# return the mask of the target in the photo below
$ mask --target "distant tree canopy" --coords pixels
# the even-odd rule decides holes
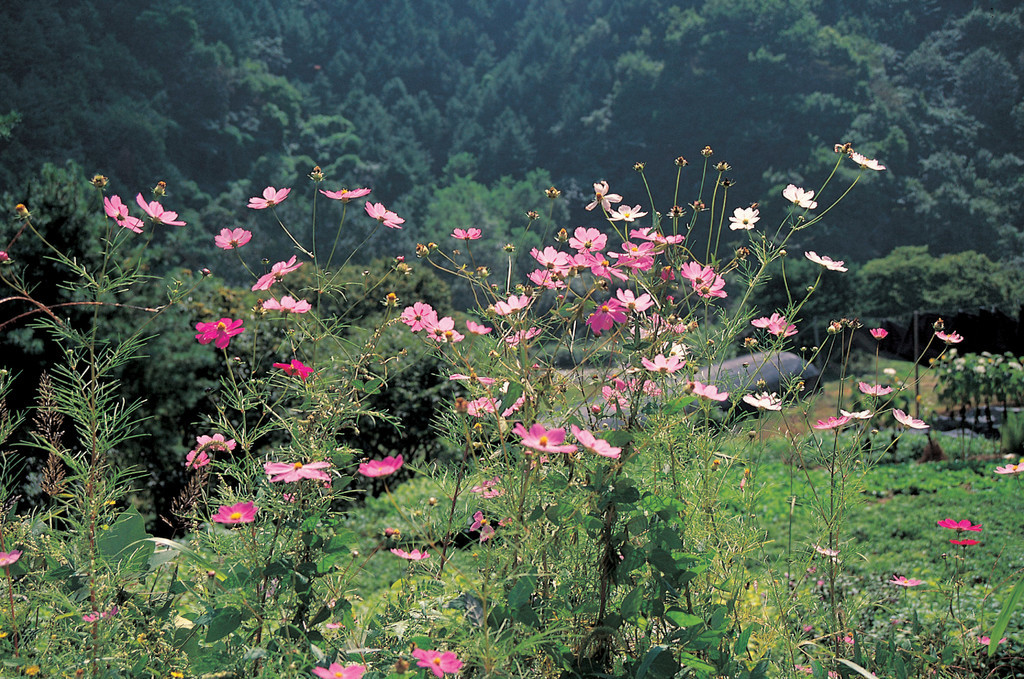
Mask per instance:
[[[889,171],[861,179],[871,190],[851,193],[851,205],[807,232],[800,246],[864,261],[900,246],[929,244],[936,255],[969,247],[1009,263],[1024,260],[1024,92],[1024,58],[1019,47],[1024,9],[1007,0],[979,4],[950,0],[693,0],[530,0],[309,0],[284,4],[261,0],[167,0],[143,9],[128,0],[84,0],[73,4],[7,3],[0,11],[0,90],[10,94],[0,116],[0,189],[22,201],[29,180],[45,161],[73,160],[114,179],[113,190],[131,195],[164,180],[195,233],[244,223],[280,249],[288,248],[272,220],[258,220],[244,209],[246,199],[268,185],[301,187],[313,164],[323,167],[330,188],[372,186],[376,197],[407,218],[405,234],[375,244],[367,256],[391,255],[463,223],[443,223],[451,213],[514,229],[502,183],[526,181],[542,168],[568,199],[559,227],[597,219],[581,210],[590,182],[606,178],[627,200],[647,204],[644,186],[627,168],[645,160],[658,211],[668,210],[677,155],[696,160],[705,143],[733,166],[731,200],[780,207],[779,190],[790,181],[814,189],[832,168],[832,144],[845,140],[886,163]],[[197,268],[207,259],[204,239],[188,238],[175,247],[177,261]],[[694,199],[699,162],[684,171],[679,203]],[[457,182],[473,197],[456,210],[459,195],[442,191]],[[840,168],[844,179],[857,172],[853,165]]]

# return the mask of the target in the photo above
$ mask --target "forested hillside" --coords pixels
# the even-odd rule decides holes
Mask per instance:
[[[265,0],[167,0],[157,3],[85,0],[72,3],[5,3],[0,15],[0,189],[9,204],[23,200],[24,185],[46,161],[77,160],[85,171],[110,175],[116,191],[133,196],[163,179],[193,228],[212,234],[237,222],[262,230],[243,206],[265,186],[306,186],[309,169],[320,164],[331,188],[366,186],[409,221],[384,255],[485,220],[496,243],[524,224],[523,211],[548,208],[541,189],[552,183],[563,190],[566,226],[583,222],[582,199],[596,179],[608,179],[628,201],[648,203],[633,162],[645,162],[656,200],[669,201],[678,155],[696,162],[705,143],[732,166],[730,198],[738,205],[779,202],[778,190],[789,182],[815,187],[833,163],[832,144],[847,141],[889,167],[858,198],[856,208],[831,217],[799,245],[861,260],[882,256],[898,245],[929,244],[933,254],[972,249],[1018,264],[1024,254],[1022,188],[1024,122],[1022,12],[1015,2],[970,3],[959,0],[714,0],[675,2],[664,0],[310,0],[276,3]],[[205,250],[178,234],[177,255],[196,267],[205,263]],[[681,202],[699,182],[699,161],[684,170]]]

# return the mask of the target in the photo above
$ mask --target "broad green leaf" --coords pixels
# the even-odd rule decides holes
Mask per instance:
[[[1017,582],[1017,584],[1005,602],[998,618],[990,634],[990,641],[988,645],[987,653],[988,657],[994,656],[1000,640],[1008,625],[1012,613],[1024,593],[1024,579]]]

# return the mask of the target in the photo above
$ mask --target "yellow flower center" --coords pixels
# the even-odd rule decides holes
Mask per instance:
[[[439,666],[441,663],[441,658],[439,657],[435,657],[430,661],[435,664]]]
[[[299,469],[303,467],[303,464],[300,462],[296,462],[293,466],[294,469]]]
[[[217,330],[222,331],[226,330],[227,325],[223,322],[218,322],[216,328],[217,326]]]
[[[229,517],[232,520],[239,520],[243,517],[242,516],[241,512],[236,511],[236,512],[231,513]]]
[[[549,441],[548,437],[546,436],[541,436],[539,439],[539,444],[542,446],[547,446]]]

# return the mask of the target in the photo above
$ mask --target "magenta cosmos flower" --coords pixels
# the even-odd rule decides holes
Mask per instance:
[[[477,228],[471,228],[467,229],[455,228],[451,235],[454,238],[468,241],[482,238],[482,231]]]
[[[13,550],[8,552],[0,552],[0,567],[7,567],[17,562],[22,554],[22,551],[17,550]]]
[[[463,664],[457,657],[455,653],[449,651],[441,652],[434,650],[416,649],[411,653],[417,660],[417,666],[429,669],[437,678],[442,678],[447,674],[457,673],[462,668]]]
[[[316,667],[313,671],[314,675],[322,679],[361,679],[367,668],[362,665],[350,665],[343,667],[338,663],[331,663],[328,668]]]
[[[371,204],[368,200],[365,204],[365,210],[370,217],[378,221],[389,228],[400,229],[405,220],[392,211],[387,209],[382,203]]]
[[[873,328],[869,330],[869,331],[873,338],[879,341],[883,339],[888,336],[888,331],[883,328]]]
[[[956,521],[952,519],[946,519],[937,521],[938,526],[957,531],[959,533],[967,531],[978,532],[982,532],[982,524],[974,525],[968,520]]]
[[[210,459],[206,451],[213,451],[230,452],[234,450],[236,446],[236,442],[232,439],[228,439],[222,434],[218,433],[211,436],[197,436],[197,447],[188,453],[186,459],[186,467],[196,469],[209,464]]]
[[[843,272],[849,271],[844,265],[846,263],[842,260],[838,261],[833,260],[829,257],[825,256],[820,256],[814,251],[809,251],[804,253],[805,257],[812,262],[821,266],[830,271]]]
[[[609,299],[599,305],[586,321],[595,335],[600,335],[602,331],[610,329],[617,323],[622,323],[626,321],[627,316],[623,310],[623,306],[617,299]]]
[[[307,366],[297,359],[293,359],[290,363],[273,363],[273,367],[283,370],[288,376],[297,376],[304,380],[311,374],[314,372],[313,368]]]
[[[164,210],[159,202],[155,201],[147,203],[140,192],[137,196],[137,202],[140,207],[155,224],[162,224],[170,226],[184,226],[186,223],[177,219],[179,213]]]
[[[276,189],[271,186],[267,186],[262,193],[262,197],[254,197],[250,198],[247,207],[254,209],[267,209],[283,202],[287,197],[290,192],[291,188]]]
[[[512,431],[521,437],[523,446],[540,452],[553,453],[574,453],[577,449],[575,445],[563,445],[565,438],[565,430],[561,428],[547,430],[541,423],[534,423],[528,431],[521,423],[517,423]]]
[[[229,506],[221,506],[216,514],[211,517],[214,522],[225,524],[229,524],[250,523],[254,521],[255,515],[259,508],[251,502],[242,502]]]
[[[403,458],[401,454],[397,456],[388,456],[381,460],[375,460],[361,463],[358,470],[361,475],[373,478],[387,476],[397,471],[403,464]]]
[[[320,190],[320,193],[333,200],[339,200],[344,203],[346,203],[353,199],[362,197],[370,193],[372,189],[366,188],[359,188],[361,189],[347,190],[343,189],[339,191],[332,191]]]
[[[429,552],[421,551],[418,549],[413,549],[412,551],[408,551],[397,548],[394,548],[389,551],[397,556],[410,561],[421,561],[430,557]]]
[[[241,247],[248,243],[251,239],[252,235],[250,231],[241,228],[229,229],[221,229],[220,234],[214,237],[216,247],[227,250]]]
[[[598,438],[590,431],[581,429],[575,425],[571,425],[570,429],[578,442],[585,450],[603,457],[612,458],[619,458],[621,454],[621,448],[612,446],[607,441]]]
[[[136,233],[142,233],[144,224],[140,219],[130,216],[128,212],[128,207],[124,204],[119,196],[114,195],[109,197],[104,197],[104,207],[106,214],[122,227],[130,230]]]
[[[214,322],[198,322],[195,327],[197,331],[196,338],[200,344],[208,344],[213,342],[217,348],[224,349],[229,345],[231,338],[244,332],[243,319],[233,320],[229,318],[223,318]]]
[[[311,305],[308,301],[302,300],[295,300],[293,297],[285,295],[279,300],[272,298],[263,301],[262,308],[268,311],[280,311],[288,313],[306,313],[312,309]]]
[[[887,583],[903,587],[914,587],[923,584],[924,581],[917,579],[908,578],[904,576],[895,576]]]
[[[297,257],[293,256],[287,261],[277,262],[272,266],[271,271],[259,278],[256,284],[252,286],[251,291],[265,290],[269,290],[272,285],[283,279],[284,275],[295,271],[303,265],[303,263],[296,263]]]
[[[715,273],[712,267],[702,265],[694,261],[683,264],[679,269],[682,276],[691,282],[692,289],[701,297],[708,298],[716,297],[721,298],[727,297],[724,288],[725,282],[723,277]]]
[[[306,479],[328,482],[332,481],[330,475],[322,470],[331,468],[331,463],[326,461],[304,463],[298,462],[292,463],[270,462],[264,463],[264,469],[272,483],[281,482],[296,482]]]

